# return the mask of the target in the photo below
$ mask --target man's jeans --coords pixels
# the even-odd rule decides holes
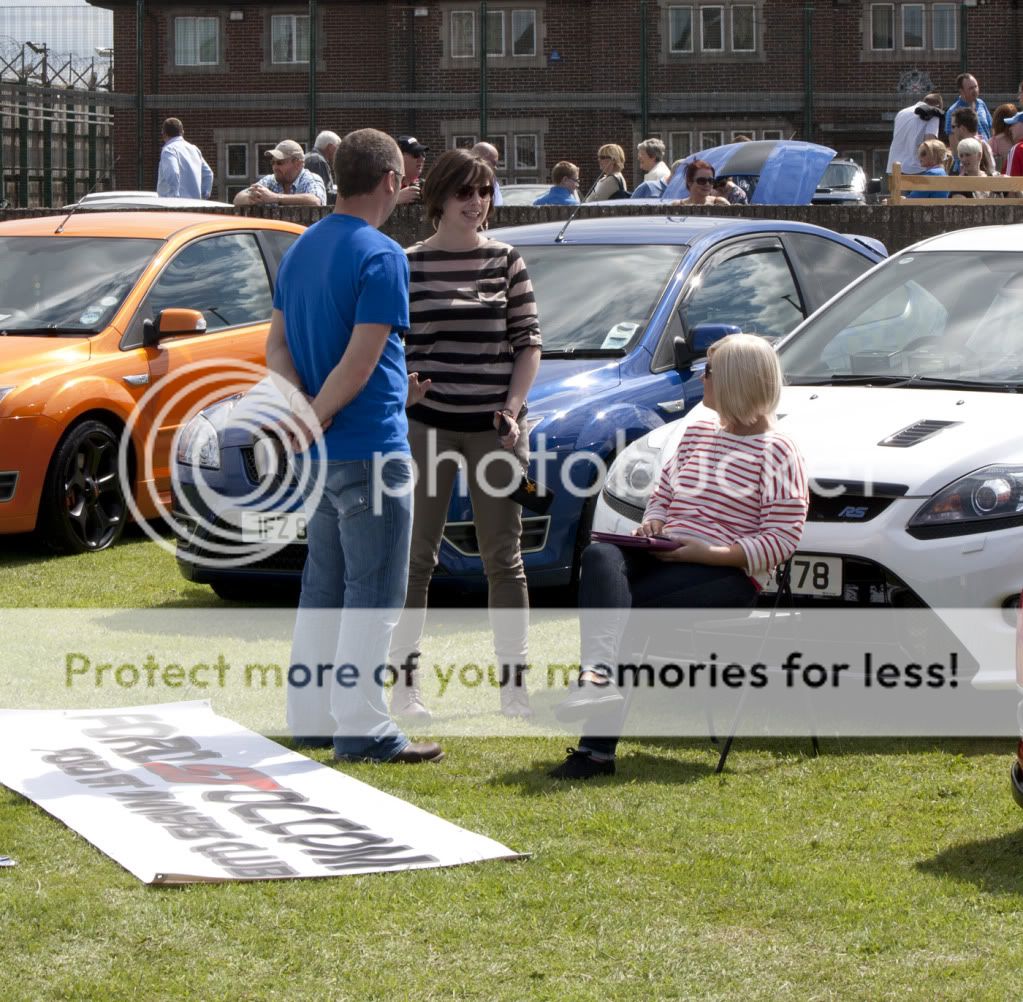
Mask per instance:
[[[408,458],[388,458],[377,474],[379,482],[375,484],[373,461],[326,462],[325,488],[308,520],[308,547],[291,656],[292,666],[305,665],[312,677],[293,667],[288,685],[288,724],[295,737],[333,736],[335,755],[387,760],[402,751],[409,741],[388,715],[382,684],[390,675],[379,668],[386,663],[391,634],[403,607],[407,583],[412,517],[412,474]],[[357,669],[357,679],[348,671],[347,685],[340,685],[333,671],[317,671],[324,664],[338,668],[349,664]]]

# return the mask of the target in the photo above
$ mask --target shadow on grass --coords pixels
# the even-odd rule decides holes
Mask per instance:
[[[973,841],[948,848],[930,859],[916,864],[916,870],[931,876],[946,877],[971,883],[984,893],[1023,895],[1023,872],[1020,867],[1020,860],[1023,855],[1023,829],[994,838]]]

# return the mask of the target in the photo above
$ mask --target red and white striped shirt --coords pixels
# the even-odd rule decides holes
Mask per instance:
[[[752,575],[769,571],[790,557],[797,548],[808,510],[808,486],[802,457],[792,440],[774,429],[760,435],[740,436],[724,431],[716,420],[697,421],[686,429],[675,456],[664,465],[659,482],[646,507],[644,520],[663,519],[665,535],[697,537],[713,544],[729,546],[737,542],[745,553],[747,571]]]

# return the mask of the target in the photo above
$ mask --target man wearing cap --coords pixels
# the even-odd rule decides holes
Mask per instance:
[[[397,136],[397,142],[403,156],[405,173],[398,199],[398,204],[407,204],[418,202],[420,198],[421,175],[429,147],[419,142],[416,137],[408,135]]]
[[[256,183],[235,195],[234,205],[241,206],[268,204],[326,206],[326,192],[322,180],[304,166],[304,151],[300,144],[292,140],[283,140],[273,149],[267,151],[265,155],[271,158],[273,173],[260,178]]]
[[[924,140],[937,138],[942,114],[942,99],[939,93],[928,93],[924,99],[899,111],[895,116],[893,128],[893,136],[887,164],[886,173],[891,176],[895,162],[900,163],[902,173],[913,174],[921,173],[923,169],[917,157],[917,151]]]

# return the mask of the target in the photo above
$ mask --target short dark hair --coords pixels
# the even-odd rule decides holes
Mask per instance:
[[[956,76],[956,83],[957,89],[962,90],[963,82],[967,79],[975,76],[970,72],[962,72]]]
[[[464,185],[493,185],[494,172],[489,163],[474,154],[469,150],[460,148],[446,151],[438,158],[423,184],[422,197],[428,220],[436,226],[443,213],[445,203]],[[487,213],[480,225],[485,224],[493,208],[493,200],[491,198]]]
[[[691,162],[686,166],[685,173],[685,180],[687,187],[691,185],[698,170],[702,169],[709,170],[714,174],[714,169],[712,165],[705,160],[699,159]]]
[[[182,122],[177,118],[171,117],[164,120],[162,128],[162,134],[169,138],[184,136],[184,130]]]
[[[570,177],[575,177],[578,181],[579,169],[574,163],[567,161],[560,161],[553,167],[551,176],[553,184],[558,184],[563,180]]]
[[[972,133],[977,133],[979,125],[977,113],[973,110],[967,107],[963,107],[955,110],[952,115],[952,122],[953,126],[962,126]]]
[[[387,134],[373,128],[365,128],[348,133],[339,143],[334,157],[333,170],[339,196],[343,198],[369,194],[375,190],[383,175],[393,170],[400,179],[404,169],[402,154],[395,140]]]

